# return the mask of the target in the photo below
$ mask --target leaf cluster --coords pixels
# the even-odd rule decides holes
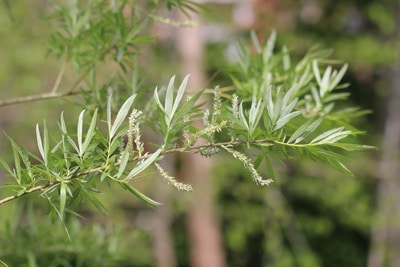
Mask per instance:
[[[212,156],[223,150],[241,162],[256,183],[260,185],[269,185],[275,177],[271,158],[280,161],[293,157],[297,153],[313,160],[320,160],[343,172],[350,173],[344,164],[347,160],[343,152],[367,149],[371,147],[354,143],[351,137],[360,133],[345,120],[350,114],[336,111],[335,105],[349,95],[341,91],[346,86],[340,83],[347,68],[346,64],[336,70],[331,64],[338,64],[328,58],[329,52],[313,48],[294,65],[286,46],[279,50],[275,47],[277,33],[273,32],[265,44],[261,44],[254,34],[251,35],[254,52],[247,46],[241,46],[241,57],[238,64],[228,69],[235,90],[222,93],[217,86],[213,91],[210,108],[206,109],[198,101],[205,91],[201,91],[191,96],[186,95],[189,76],[185,77],[176,90],[175,77],[171,78],[166,89],[155,88],[149,103],[150,109],[144,108],[137,99],[139,92],[134,91],[121,105],[116,104],[112,90],[108,90],[104,122],[99,109],[92,110],[90,120],[85,109],[79,114],[74,132],[68,131],[63,113],[58,123],[59,135],[50,136],[46,123],[36,125],[36,140],[39,156],[29,152],[9,137],[15,162],[11,165],[2,160],[1,163],[12,179],[6,186],[14,191],[14,195],[0,200],[0,205],[30,193],[37,192],[48,201],[52,215],[64,221],[65,213],[84,200],[89,200],[99,211],[106,212],[103,203],[97,199],[96,194],[100,193],[99,183],[117,184],[151,206],[160,204],[135,188],[132,183],[154,165],[169,184],[180,190],[191,191],[191,186],[180,182],[163,170],[158,162],[168,153],[177,152],[184,153],[195,152],[205,156]],[[65,56],[74,63],[77,72],[84,68],[91,74],[92,81],[87,84],[94,91],[98,89],[95,72],[98,62],[108,56],[118,63],[126,74],[124,64],[135,55],[136,44],[144,40],[139,33],[149,17],[134,16],[128,19],[122,14],[128,5],[127,1],[109,6],[107,1],[93,1],[86,2],[70,1],[68,6],[54,4],[64,27],[53,36],[50,52]],[[148,144],[140,138],[143,128],[152,128],[160,136],[158,144]],[[131,9],[132,14],[141,13],[146,8],[154,9],[158,1],[150,1],[147,6],[133,5]],[[264,178],[259,174],[258,167],[266,165],[268,177]],[[182,3],[191,1],[167,1],[167,5],[177,4],[182,7]],[[199,139],[205,140],[206,145],[196,145]],[[257,155],[254,162],[251,157],[252,153]]]

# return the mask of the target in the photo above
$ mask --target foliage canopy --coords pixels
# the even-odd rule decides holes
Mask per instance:
[[[48,201],[52,215],[64,221],[65,213],[84,200],[89,200],[99,211],[106,212],[103,203],[96,198],[101,183],[117,184],[151,206],[160,204],[135,188],[134,181],[145,174],[148,168],[154,166],[168,183],[180,190],[192,191],[191,185],[182,183],[167,173],[158,163],[169,153],[197,153],[209,157],[224,151],[242,163],[257,185],[269,185],[275,177],[274,162],[292,158],[297,154],[311,159],[325,162],[340,171],[351,174],[344,164],[349,160],[345,152],[372,148],[355,142],[354,136],[362,133],[351,126],[350,119],[365,113],[353,107],[344,108],[340,105],[347,99],[346,84],[341,83],[348,66],[329,58],[329,51],[312,48],[298,61],[292,59],[287,47],[276,47],[276,33],[272,32],[266,43],[260,43],[255,34],[251,35],[251,45],[241,45],[239,62],[225,69],[231,80],[232,86],[222,88],[204,89],[192,95],[186,95],[189,77],[185,77],[176,89],[174,75],[165,87],[155,88],[150,94],[139,75],[140,67],[138,61],[140,46],[154,38],[146,34],[146,28],[151,20],[179,26],[189,26],[160,16],[157,12],[164,6],[192,10],[198,6],[189,1],[113,2],[111,7],[107,1],[91,1],[80,3],[76,1],[59,2],[53,1],[55,11],[54,18],[60,24],[50,39],[49,53],[61,58],[64,62],[57,80],[61,80],[66,65],[71,63],[78,76],[74,82],[62,89],[58,81],[48,96],[66,96],[72,94],[82,94],[81,103],[84,108],[79,115],[74,130],[67,129],[67,124],[62,113],[58,122],[59,134],[50,134],[45,121],[42,125],[36,124],[36,139],[39,155],[32,153],[9,137],[14,163],[0,162],[12,179],[5,186],[16,193],[0,200],[0,205],[25,195],[37,192]],[[99,79],[105,64],[111,62],[118,66],[117,72],[109,79]],[[158,144],[142,138],[143,132],[152,129],[159,137]],[[199,100],[211,93],[211,106],[207,109]],[[262,167],[266,169],[267,179],[260,175]],[[197,145],[199,139],[206,140],[206,145]]]

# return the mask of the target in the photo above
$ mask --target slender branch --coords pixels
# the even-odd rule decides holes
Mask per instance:
[[[56,98],[63,97],[80,94],[80,92],[76,92],[75,90],[80,83],[86,76],[95,66],[97,64],[97,60],[94,60],[95,63],[91,64],[79,77],[65,92],[61,93],[56,93],[63,75],[64,75],[66,64],[65,60],[56,78],[55,84],[49,93],[45,93],[41,94],[28,96],[9,99],[0,101],[0,107],[30,102],[45,100]],[[105,57],[111,50],[116,48],[120,42],[125,40],[117,40],[112,43],[101,52],[98,58],[100,59]],[[156,8],[154,7],[148,12],[152,13]],[[141,21],[145,21],[143,17]]]
[[[70,91],[68,92],[63,92],[55,93],[53,92],[40,94],[38,95],[34,95],[16,98],[9,99],[1,101],[0,102],[0,107],[23,103],[32,102],[50,99],[63,97],[75,95],[80,94],[80,92]]]
[[[0,265],[1,263],[4,267],[8,267],[8,266],[4,261],[0,260]]]
[[[59,72],[57,76],[52,90],[50,91],[54,93],[58,90],[58,89],[62,79],[63,78],[67,63],[67,62],[66,58],[63,62]]]
[[[16,98],[0,101],[0,107],[11,105],[24,103],[44,100],[63,97],[81,94],[81,92],[75,91],[78,86],[80,83],[92,69],[94,67],[92,66],[87,68],[69,88],[64,92],[56,92],[58,88],[58,83],[60,82],[61,78],[60,73],[64,73],[64,69],[65,67],[63,66],[58,76],[55,84],[51,92],[47,93]]]
[[[171,154],[177,152],[182,152],[180,153],[196,150],[213,147],[230,146],[235,146],[250,143],[250,144],[273,143],[274,141],[267,139],[263,139],[261,140],[255,140],[247,142],[248,141],[238,141],[222,142],[204,145],[193,146],[189,148],[176,148],[164,151],[161,155]],[[7,197],[0,200],[0,205],[4,204],[28,194],[43,190],[50,187],[61,183],[61,181],[57,180],[33,187],[25,191],[21,194],[18,194]],[[91,169],[84,172],[78,173],[72,176],[67,180],[63,180],[63,182],[70,181],[89,174],[94,173],[98,173],[105,170],[109,166],[103,166]],[[132,161],[136,161],[145,159],[151,156],[153,154],[149,154],[139,157],[139,156],[132,159]],[[119,166],[119,163],[116,163],[115,166]]]

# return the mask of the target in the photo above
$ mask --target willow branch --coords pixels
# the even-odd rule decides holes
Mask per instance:
[[[38,95],[34,95],[16,98],[9,99],[0,101],[0,107],[23,103],[32,102],[50,99],[63,97],[75,95],[80,94],[80,92],[73,91],[69,91],[67,92],[63,92],[55,93],[53,92],[40,94]]]
[[[102,166],[100,167],[94,168],[86,171],[75,174],[70,177],[66,180],[61,181],[61,180],[54,181],[50,182],[40,185],[28,189],[22,193],[6,197],[0,200],[0,205],[1,205],[24,196],[35,192],[44,190],[50,187],[61,183],[62,182],[69,182],[80,177],[86,176],[86,175],[94,173],[99,173],[107,169],[109,166]],[[165,155],[177,152],[183,153],[212,147],[231,146],[235,146],[249,143],[250,144],[257,144],[268,143],[272,144],[274,141],[267,139],[260,140],[255,140],[247,142],[248,141],[238,141],[222,142],[204,145],[193,146],[188,148],[176,148],[167,150],[161,153],[161,155]],[[153,154],[148,154],[140,157],[138,156],[133,158],[132,161],[137,161],[145,159],[151,156]],[[115,166],[119,166],[119,163],[116,163]]]
[[[0,260],[0,264],[1,264],[6,267],[8,267],[8,266],[4,261]]]

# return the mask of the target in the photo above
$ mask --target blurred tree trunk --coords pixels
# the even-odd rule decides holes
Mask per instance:
[[[383,138],[381,159],[379,165],[379,179],[378,183],[376,217],[372,228],[371,237],[371,245],[368,263],[368,267],[395,267],[400,266],[400,204],[398,201],[398,196],[400,192],[400,179],[398,176],[400,172],[399,163],[400,135],[400,55],[398,55],[396,64],[391,75],[391,92],[387,104],[387,110]],[[397,38],[400,38],[400,23],[399,19],[400,13],[400,9],[397,9]]]
[[[189,238],[190,254],[190,266],[195,267],[222,267],[226,265],[222,246],[218,221],[214,209],[214,205],[210,172],[211,162],[207,159],[197,154],[188,154],[181,158],[182,162],[181,177],[185,177],[194,186],[194,192],[190,195],[191,201],[188,207],[187,216],[187,225]],[[204,55],[203,50],[203,43],[202,28],[200,25],[196,27],[178,29],[177,36],[177,48],[181,58],[182,71],[183,75],[190,74],[189,87],[193,94],[193,89],[198,90],[205,86],[205,76],[202,63]],[[190,19],[200,22],[200,17],[192,13]],[[188,18],[180,13],[178,20],[187,20]],[[207,101],[205,98],[200,101]]]

